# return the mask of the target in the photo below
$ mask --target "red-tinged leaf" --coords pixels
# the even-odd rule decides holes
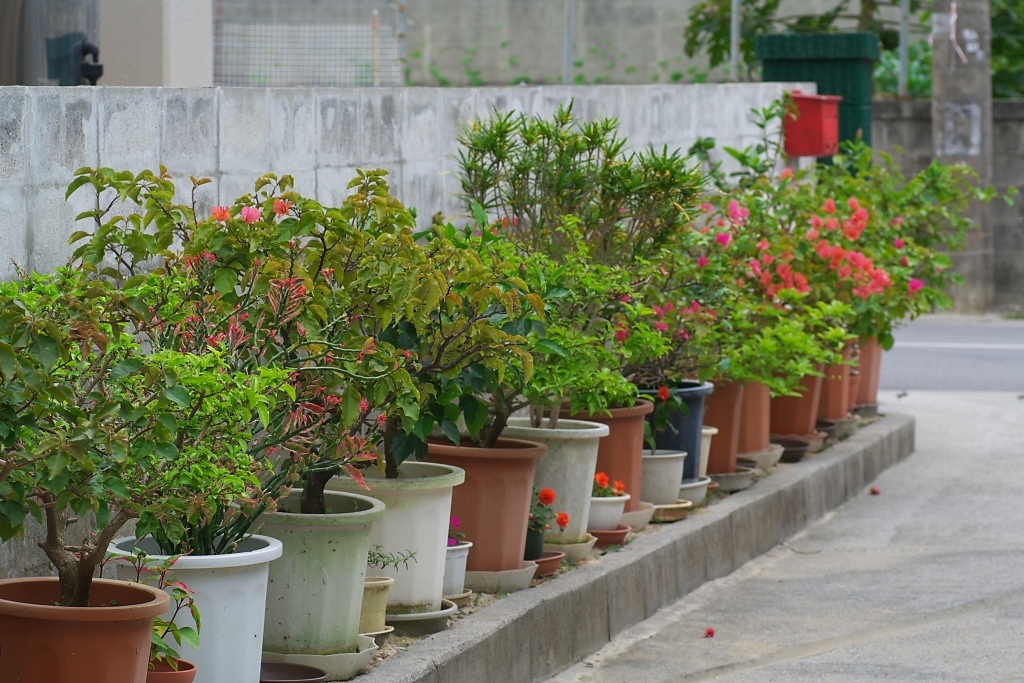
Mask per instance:
[[[371,490],[369,486],[366,483],[362,472],[357,468],[351,465],[345,465],[344,469],[354,481],[367,491]]]
[[[194,591],[187,586],[183,581],[168,581],[166,585],[178,588],[189,594],[194,594]]]

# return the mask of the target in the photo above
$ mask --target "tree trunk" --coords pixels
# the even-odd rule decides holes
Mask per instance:
[[[305,480],[300,501],[300,514],[326,514],[326,510],[324,494],[325,488],[330,479],[340,472],[340,468],[334,467],[327,470],[310,472]]]
[[[398,468],[398,464],[395,459],[391,447],[394,439],[398,434],[401,427],[400,418],[396,416],[390,416],[385,427],[383,443],[385,462],[385,477],[388,479],[397,479],[399,475]]]
[[[858,23],[858,31],[869,31],[873,22],[877,3],[877,0],[861,0],[860,13]]]

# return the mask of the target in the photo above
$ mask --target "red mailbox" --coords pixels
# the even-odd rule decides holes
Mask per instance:
[[[838,152],[839,130],[839,104],[842,96],[818,95],[804,94],[794,90],[791,95],[796,110],[786,115],[784,125],[785,151],[789,156],[807,156],[814,157],[829,156]]]

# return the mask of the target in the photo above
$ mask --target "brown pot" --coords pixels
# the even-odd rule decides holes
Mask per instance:
[[[158,662],[147,672],[146,683],[192,683],[197,675],[197,670],[194,664],[185,660],[178,659],[177,662],[177,670],[172,669],[169,663],[163,660]]]
[[[861,382],[861,376],[858,374],[851,374],[849,380],[849,407],[852,409],[856,403],[856,398]]]
[[[883,350],[877,338],[870,338],[860,340],[860,360],[859,364],[861,380],[853,405],[877,405]]]
[[[40,683],[44,681],[86,683],[142,683],[146,682],[154,617],[167,611],[170,596],[157,588],[132,582],[93,579],[89,607],[57,607],[60,596],[59,580],[54,577],[0,579],[0,678],[6,683]]]
[[[609,434],[599,440],[597,471],[606,473],[612,481],[622,481],[631,497],[624,510],[628,512],[639,509],[642,480],[645,416],[654,411],[654,403],[642,400],[632,407],[611,409],[611,415],[600,413],[582,413],[572,414],[567,410],[560,411],[560,417],[582,420],[604,424],[609,427]]]
[[[738,454],[754,453],[765,450],[770,447],[770,416],[771,396],[769,388],[765,385],[757,382],[749,382],[744,388],[742,401],[738,448]]]
[[[797,397],[787,396],[778,396],[771,399],[770,415],[771,433],[779,434],[807,435],[816,433],[815,425],[818,412],[822,381],[822,377],[806,376],[800,381],[803,388],[802,395]]]
[[[732,473],[736,471],[736,462],[740,433],[740,425],[744,391],[744,385],[731,381],[714,380],[715,392],[705,399],[704,424],[718,429],[719,433],[712,438],[707,471],[709,475]]]
[[[537,459],[547,454],[547,445],[516,439],[499,439],[495,448],[477,448],[466,445],[456,446],[449,442],[429,442],[428,447],[429,460],[465,469],[465,482],[453,490],[451,516],[461,518],[461,529],[474,545],[467,562],[467,571],[503,571],[522,568],[528,521]]]
[[[825,376],[822,381],[821,395],[817,419],[822,420],[842,420],[848,416],[850,408],[850,393],[849,382],[851,366],[846,364],[825,365]],[[849,360],[852,351],[848,348],[843,351],[843,358]]]

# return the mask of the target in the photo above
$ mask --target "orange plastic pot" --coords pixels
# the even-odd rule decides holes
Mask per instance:
[[[153,668],[149,669],[147,673],[146,683],[192,683],[197,675],[197,670],[194,664],[185,660],[178,659],[177,662],[177,670],[173,669],[167,661],[163,660],[156,663]]]
[[[858,374],[851,374],[849,380],[849,407],[852,409],[856,404],[856,398],[861,382],[861,376]]]
[[[765,385],[757,382],[749,382],[744,388],[742,401],[738,447],[738,454],[753,453],[767,449],[770,445],[770,418],[771,396],[769,388]]]
[[[582,413],[572,414],[567,410],[561,410],[560,417],[582,420],[604,424],[609,427],[609,434],[600,439],[598,452],[597,471],[606,473],[612,481],[621,481],[625,484],[626,492],[631,494],[630,500],[626,503],[625,511],[629,512],[639,508],[643,466],[644,430],[646,415],[654,411],[653,402],[642,400],[632,407],[611,409],[611,415],[600,413]]]
[[[77,683],[142,683],[146,681],[154,617],[166,611],[169,605],[169,596],[159,589],[133,582],[93,579],[89,607],[57,607],[60,596],[59,579],[52,577],[0,579],[0,679],[6,683],[72,682]]]
[[[707,470],[708,474],[726,474],[735,472],[738,451],[744,391],[744,385],[735,382],[718,380],[714,380],[715,392],[705,399],[704,425],[718,428],[718,434],[712,439]]]
[[[850,408],[850,392],[849,383],[851,366],[846,364],[825,365],[825,376],[822,381],[821,395],[817,419],[822,420],[842,420],[848,416]],[[843,351],[843,358],[849,360],[852,351],[848,348]]]
[[[877,338],[870,338],[860,340],[860,383],[853,405],[877,405],[883,350]]]
[[[450,442],[430,442],[427,447],[430,461],[459,467],[465,471],[465,483],[453,489],[451,515],[461,519],[461,529],[474,545],[467,562],[467,571],[487,571],[492,572],[519,569],[523,566],[523,556],[537,459],[547,454],[547,445],[516,439],[499,439],[495,448],[477,448],[466,445],[456,446]]]
[[[770,415],[771,433],[783,435],[810,435],[816,432],[815,425],[818,413],[822,382],[822,377],[812,376],[806,376],[800,381],[803,388],[800,396],[778,396],[771,399]]]

